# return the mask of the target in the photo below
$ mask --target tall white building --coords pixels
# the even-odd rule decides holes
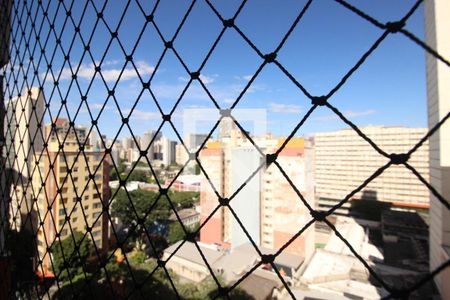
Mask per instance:
[[[450,68],[427,53],[426,61],[427,67],[428,122],[430,129],[450,112]],[[450,123],[448,119],[430,138],[430,183],[446,200],[450,201]],[[446,0],[431,0],[425,2],[425,27],[426,43],[448,60],[450,59],[450,2]],[[430,269],[433,270],[450,259],[450,211],[431,193],[430,206]],[[443,299],[450,299],[450,267],[448,267],[435,277],[435,281]]]
[[[371,145],[358,135],[354,130],[350,128],[331,132],[319,133],[315,134],[315,164],[316,192],[321,205],[328,203],[332,204],[343,199],[366,180],[379,168],[386,164],[390,160],[373,149]],[[398,206],[425,208],[429,208],[429,191],[408,169],[401,165],[392,165],[359,192],[352,197],[352,199],[364,199],[390,202]],[[368,126],[360,129],[382,149],[387,153],[406,153],[427,133],[427,128],[410,128],[391,126]],[[426,141],[407,161],[428,181],[429,175],[428,144]]]
[[[10,100],[6,104],[6,116],[4,132],[5,138],[4,156],[6,160],[5,166],[13,175],[10,179],[17,189],[11,191],[10,220],[10,224],[16,228],[20,228],[21,224],[21,214],[26,214],[27,207],[30,207],[30,198],[27,191],[31,188],[29,182],[29,178],[38,171],[32,169],[33,164],[32,157],[41,153],[43,149],[44,138],[43,133],[44,97],[42,92],[39,88],[33,87],[34,88],[24,90],[23,94]],[[21,203],[20,212],[17,204]]]
[[[196,151],[198,147],[199,147],[203,144],[205,140],[208,136],[207,134],[187,134],[184,141],[187,148],[191,151]]]
[[[146,132],[141,136],[140,143],[140,147],[143,151],[145,148],[148,152],[146,157],[150,160],[153,160],[155,157],[155,143],[160,137],[161,139],[161,135],[160,131],[156,136],[156,131],[152,130]],[[153,139],[153,143],[151,146],[150,144]]]
[[[261,155],[239,130],[231,128],[226,130],[221,125],[221,134],[219,140],[209,142],[201,152],[199,158],[208,175],[209,180],[203,177],[201,184],[200,202],[201,212],[200,217],[202,223],[206,220],[219,203],[216,195],[210,185],[210,179],[220,196],[228,198],[253,174],[251,178],[229,203],[256,244],[268,249],[277,250],[290,240],[311,218],[308,210],[287,180],[274,164],[264,167],[258,172],[254,173],[263,161]],[[312,163],[307,161],[312,159],[310,145],[305,146],[305,140],[301,138],[292,138],[278,156],[277,161],[298,190],[307,200],[314,209],[314,197],[313,184],[307,182],[313,180],[311,168]],[[227,207],[221,207],[217,211],[202,228],[200,232],[200,241],[209,244],[218,244],[226,248],[235,248],[250,242],[236,219]],[[314,251],[314,231],[311,227],[289,244],[285,251],[299,255],[308,259]],[[255,141],[266,154],[277,152],[285,140],[269,136],[254,137]]]
[[[5,133],[5,146],[4,150],[6,155],[7,165],[19,174],[28,178],[30,174],[31,161],[27,159],[35,153],[40,153],[43,149],[43,130],[41,130],[43,121],[44,109],[44,99],[42,91],[38,87],[34,87],[25,91],[22,95],[12,99],[6,103],[6,125],[4,129]]]
[[[173,157],[172,153],[174,150],[172,146],[171,140],[164,136],[162,136],[156,143],[155,148],[157,148],[158,157],[161,162],[164,166],[168,166],[174,162],[172,159]]]

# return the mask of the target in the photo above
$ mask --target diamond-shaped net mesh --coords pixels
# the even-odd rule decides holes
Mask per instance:
[[[73,1],[33,1],[1,1],[0,14],[2,23],[1,49],[8,49],[2,56],[2,91],[4,95],[4,120],[3,159],[0,167],[2,208],[0,231],[7,241],[2,241],[0,252],[7,257],[21,257],[12,264],[17,269],[0,275],[7,297],[32,299],[69,298],[109,299],[162,298],[250,298],[238,286],[262,265],[270,265],[289,296],[295,298],[292,288],[274,261],[309,228],[317,222],[327,225],[365,267],[376,284],[388,292],[387,298],[406,298],[450,265],[449,260],[413,284],[400,288],[390,285],[341,234],[329,218],[355,195],[393,165],[401,165],[410,170],[446,209],[450,209],[450,203],[407,160],[448,120],[450,112],[436,124],[406,153],[388,153],[381,148],[341,111],[329,101],[391,34],[402,35],[411,41],[411,47],[418,47],[448,67],[450,62],[404,27],[423,2],[418,0],[401,19],[386,23],[381,22],[343,0],[334,1],[342,8],[380,30],[381,34],[329,92],[321,96],[313,95],[302,83],[277,57],[312,5],[312,0],[306,1],[286,31],[277,38],[278,44],[269,52],[262,51],[236,22],[248,3],[244,0],[238,4],[230,18],[223,17],[214,0],[183,1],[184,10],[176,9],[169,19],[160,18],[160,10],[171,10],[166,1]],[[294,184],[278,157],[318,107],[326,108],[351,128],[387,162],[326,212],[316,210]],[[232,203],[264,166],[270,166],[281,173],[312,217],[273,254],[262,252]],[[277,69],[281,77],[291,82],[311,103],[287,137],[274,153],[265,153],[232,112],[250,91],[256,79],[269,65]],[[241,183],[232,194],[225,197],[202,161],[201,152],[222,121],[230,117],[242,134],[265,159]],[[257,263],[231,284],[226,284],[210,265],[211,261],[199,245],[196,236],[219,210],[228,210],[260,258]],[[202,71],[221,46],[229,31],[258,59],[257,66],[240,92],[224,107],[209,87]],[[177,179],[192,161],[198,164],[198,171],[204,176],[217,200],[216,206],[194,231],[183,224],[173,190]],[[210,128],[203,128],[208,133],[199,149],[192,153],[173,119],[192,87],[203,95],[219,116]],[[209,294],[204,294],[182,283],[166,265],[186,243],[193,243],[209,272]],[[160,170],[153,165],[152,148],[163,128],[173,131],[187,155],[187,161],[169,180],[161,180]],[[161,241],[151,228],[153,216],[173,211],[173,218],[180,226],[181,243],[167,256],[161,256]],[[187,23],[199,16],[195,8],[202,4],[216,23],[206,28],[208,43],[186,49],[176,41],[182,38]],[[165,92],[152,87],[160,71],[164,72],[167,60],[174,61],[183,79],[171,103],[162,99]],[[142,165],[149,168],[155,195],[142,207],[135,199],[142,196],[127,185]],[[131,136],[130,142],[137,145],[138,159],[132,163],[126,175],[122,165],[112,153],[120,135]],[[140,119],[142,104],[154,107],[154,132],[145,145],[133,131]],[[127,230],[118,232],[113,212],[115,198],[126,204],[122,207],[130,216]],[[106,140],[103,126],[108,110],[116,110],[114,136]],[[126,89],[122,84],[131,77],[138,78],[139,84],[129,93],[127,109],[118,95]],[[136,267],[137,256],[131,242],[139,249],[144,243],[153,257],[140,263],[146,267]],[[155,62],[153,67],[135,58],[144,53]],[[110,176],[118,178],[118,189],[109,189]],[[195,64],[185,58],[195,52]],[[113,62],[116,68],[114,73],[107,66]],[[122,59],[112,62],[109,58],[113,55]],[[132,26],[127,26],[131,18],[135,19]]]

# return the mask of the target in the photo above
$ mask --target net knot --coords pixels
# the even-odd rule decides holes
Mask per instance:
[[[326,214],[324,212],[315,210],[312,210],[310,213],[313,218],[317,221],[322,222],[325,220],[326,216]]]
[[[223,23],[224,26],[229,28],[234,26],[234,20],[232,19],[226,19],[228,20],[224,20]]]
[[[228,198],[220,197],[219,200],[220,205],[222,206],[226,206],[228,205],[230,200]]]
[[[163,268],[164,268],[166,262],[164,260],[158,259],[157,263],[158,265],[158,267]]]
[[[405,164],[408,160],[409,158],[409,154],[406,153],[400,154],[393,153],[389,155],[390,159],[391,159],[391,163],[395,165]]]
[[[220,109],[220,115],[223,117],[230,117],[231,115],[231,109]]]
[[[387,30],[391,33],[396,33],[402,29],[405,25],[405,22],[403,21],[399,21],[395,22],[387,22],[385,26]]]
[[[196,160],[197,156],[197,153],[193,152],[195,153],[189,153],[189,160]]]
[[[313,105],[324,106],[327,102],[327,97],[325,96],[314,96],[311,101]]]
[[[270,63],[274,62],[277,56],[278,55],[274,52],[272,53],[271,53],[264,55],[264,58],[266,63]]]
[[[267,154],[266,157],[266,165],[268,166],[274,162],[276,161],[278,155],[277,153],[273,153],[271,154]]]
[[[165,47],[168,48],[172,48],[173,46],[173,45],[172,41],[169,41],[165,42]]]
[[[197,72],[191,72],[190,75],[192,80],[199,79],[200,75],[200,72],[196,71]]]
[[[265,254],[261,256],[261,260],[263,264],[269,264],[274,262],[275,256],[272,254]]]

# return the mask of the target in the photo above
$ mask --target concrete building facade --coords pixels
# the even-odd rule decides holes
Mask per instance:
[[[48,124],[45,129],[46,135],[50,135],[47,150],[39,156],[35,156],[35,164],[39,171],[33,174],[33,186],[36,190],[35,207],[36,212],[42,222],[37,228],[38,258],[42,262],[43,273],[52,272],[50,258],[47,249],[56,239],[63,240],[70,237],[72,231],[86,232],[89,228],[93,237],[93,243],[100,249],[107,251],[108,239],[108,228],[105,217],[101,215],[104,204],[108,202],[109,192],[108,182],[109,178],[109,169],[102,160],[104,152],[100,150],[94,150],[90,144],[85,144],[83,153],[79,151],[80,144],[84,143],[86,136],[86,127],[69,127],[69,122],[64,119],[56,119],[54,129]],[[64,155],[60,149],[57,137],[62,141],[67,134],[63,149]],[[43,176],[50,173],[48,179],[42,183]],[[70,215],[70,227],[66,219]],[[39,265],[37,271],[42,270]]]
[[[427,72],[428,124],[430,129],[450,112],[450,89],[448,84],[450,80],[450,68],[432,56],[427,54],[426,58]],[[450,124],[448,120],[429,138],[430,148],[430,184],[449,202],[450,196]],[[450,211],[431,193],[430,206],[430,271],[435,269],[450,259]],[[425,35],[427,44],[448,60],[450,56],[450,20],[447,15],[450,10],[450,2],[445,0],[433,0],[425,2]],[[435,281],[443,299],[450,299],[450,268],[448,267],[435,277]]]
[[[309,212],[293,189],[275,165],[262,167],[236,195],[229,204],[233,209],[254,241],[259,245],[273,250],[277,250],[292,238],[303,226],[310,219]],[[233,128],[226,133],[222,133],[218,141],[210,141],[200,154],[200,160],[210,179],[202,178],[200,199],[201,215],[201,224],[205,221],[218,204],[218,195],[226,198],[231,196],[251,174],[255,172],[263,161],[263,157],[251,144],[239,130]],[[249,242],[240,225],[227,207],[220,207],[201,230],[200,235],[200,241],[209,244],[217,244],[227,248],[234,248]],[[311,184],[307,184],[306,180],[312,180],[312,176],[305,176],[306,169],[305,158],[304,140],[300,138],[293,138],[280,153],[277,160],[300,192],[314,208],[314,192]],[[307,257],[311,256],[314,250],[314,230],[306,230],[306,232],[292,242],[285,251]],[[255,137],[257,144],[263,147],[265,153],[274,153],[281,145],[284,140],[269,136]],[[209,185],[209,179],[213,185],[214,189]]]
[[[20,229],[22,221],[21,215],[26,215],[31,204],[29,200],[29,196],[31,187],[28,181],[33,172],[32,165],[32,160],[28,157],[32,157],[36,154],[40,154],[43,149],[44,138],[41,130],[44,112],[44,96],[42,92],[39,88],[34,87],[29,89],[25,89],[22,95],[12,99],[6,103],[6,125],[4,129],[5,141],[4,153],[5,157],[5,167],[12,172],[11,182],[15,187],[11,194],[10,217],[9,222],[13,228]],[[19,209],[19,203],[22,208]]]
[[[375,151],[369,143],[363,139],[352,129],[344,129],[332,132],[318,133],[314,136],[315,150],[315,166],[316,192],[321,204],[327,201],[338,201],[344,199],[348,194],[359,186],[379,168],[388,162],[387,158]],[[429,191],[408,169],[400,165],[392,165],[358,193],[354,195],[352,199],[364,199],[390,202],[397,206],[424,208],[429,208]],[[413,128],[382,126],[368,126],[360,129],[382,149],[388,153],[406,153],[427,133],[427,128]],[[429,179],[428,142],[425,142],[411,157],[408,162],[427,180]]]

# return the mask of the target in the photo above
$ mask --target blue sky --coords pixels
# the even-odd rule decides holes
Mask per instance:
[[[358,125],[399,125],[413,127],[426,127],[425,55],[423,50],[401,34],[391,34],[364,64],[329,101]],[[315,0],[278,54],[278,60],[311,94],[320,96],[329,92],[383,32],[331,0]],[[310,107],[310,102],[294,84],[272,63],[264,68],[235,108],[267,109],[267,130],[277,135],[288,135]],[[231,27],[226,32],[202,70],[202,80],[221,107],[227,108],[236,98],[263,61]],[[164,111],[169,112],[190,78],[171,50],[167,52],[157,70],[154,69],[165,46],[154,27],[149,23],[133,55],[133,60],[142,78],[147,81],[154,72],[151,89]],[[270,53],[275,49],[307,1],[250,0],[243,8],[235,23],[263,53]],[[190,70],[196,71],[222,28],[222,24],[203,0],[198,0],[174,42],[174,46]],[[100,21],[92,38],[91,46],[92,58],[83,54],[83,46],[78,36],[75,40],[70,53],[70,63],[74,69],[79,66],[78,83],[81,93],[85,94],[91,79],[95,73],[93,63],[101,60],[111,36]],[[47,98],[52,98],[51,112],[57,113],[62,98],[67,97],[69,111],[61,114],[65,118],[68,114],[73,117],[82,97],[76,87],[69,88],[72,76],[67,64],[63,65],[63,54],[58,49],[53,62],[53,70],[62,70],[59,87],[64,97],[56,93],[52,97],[53,81],[51,75],[46,78],[45,93]],[[401,18],[415,2],[411,1],[368,0],[360,1],[348,1],[382,22],[395,21]],[[154,20],[166,40],[171,40],[176,29],[189,5],[189,1],[162,1],[154,13]],[[130,119],[130,126],[137,135],[155,128],[162,122],[159,113],[148,91],[144,91]],[[122,112],[129,112],[142,90],[141,81],[129,62],[115,90],[115,96]],[[134,0],[129,8],[118,31],[118,37],[126,53],[130,53],[146,21]],[[172,118],[177,126],[182,127],[182,110],[190,108],[214,108],[212,103],[198,82],[193,81]],[[113,40],[101,66],[108,88],[112,88],[126,60],[117,40]],[[298,134],[340,129],[347,127],[326,108],[319,108],[304,125]],[[120,118],[111,96],[97,122],[102,133],[112,138],[120,128]],[[108,95],[106,87],[97,73],[86,97],[95,119]],[[126,1],[110,1],[104,11],[105,21],[115,31]],[[419,7],[405,27],[423,40],[423,7]],[[89,3],[80,30],[84,40],[88,40],[96,19],[93,7]],[[224,18],[231,18],[241,1],[215,0],[213,4]],[[74,31],[72,24],[67,24],[62,37],[64,49],[68,50]],[[90,118],[84,105],[74,123],[81,125],[89,125]],[[72,12],[73,19],[78,23],[84,6],[78,1]],[[153,1],[141,1],[147,15],[153,7]],[[171,137],[175,136],[166,124],[162,132]],[[54,49],[55,38],[51,36],[47,49]],[[59,18],[54,28],[59,32],[63,24]],[[128,136],[130,132],[126,128],[119,136]],[[41,64],[41,73],[46,67]]]

